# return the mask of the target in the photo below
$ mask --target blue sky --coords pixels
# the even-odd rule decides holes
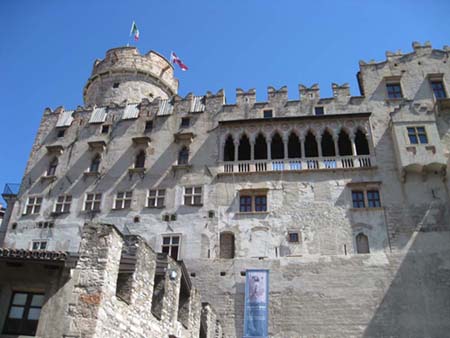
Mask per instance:
[[[131,22],[135,20],[141,32],[141,39],[136,45],[142,53],[155,50],[168,57],[171,50],[175,51],[190,68],[188,72],[176,72],[180,82],[179,95],[184,96],[191,91],[200,96],[209,90],[215,92],[224,87],[228,103],[235,102],[235,88],[256,88],[258,100],[265,100],[268,86],[280,87],[287,84],[291,100],[298,98],[298,83],[309,85],[319,83],[322,97],[331,96],[331,83],[350,83],[352,95],[359,95],[356,80],[359,60],[383,60],[385,50],[411,51],[411,41],[430,41],[435,49],[450,43],[450,1],[338,1],[260,0],[194,1],[172,0],[168,1],[140,0],[131,1],[95,0],[62,1],[54,0],[1,0],[0,5],[0,91],[2,121],[0,125],[1,158],[0,163],[0,190],[6,182],[20,182],[44,108],[63,106],[70,109],[82,104],[82,89],[90,73],[94,60],[103,57],[106,49],[127,44]]]

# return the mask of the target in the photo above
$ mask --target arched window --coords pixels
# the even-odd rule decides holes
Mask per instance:
[[[338,141],[339,156],[349,156],[353,155],[351,142],[348,134],[343,130],[341,130],[339,134]]]
[[[235,159],[235,147],[233,137],[230,135],[229,135],[226,140],[224,148],[224,154],[223,152],[224,161],[234,161]]]
[[[99,154],[98,154],[92,159],[91,164],[89,170],[89,171],[93,173],[97,173],[99,172],[100,162],[101,162],[101,158]]]
[[[251,158],[250,153],[251,155],[251,148],[249,139],[244,133],[241,138],[239,143],[238,152],[238,159],[239,161],[250,160]]]
[[[370,155],[368,142],[365,134],[359,129],[358,129],[355,135],[355,143],[357,155]]]
[[[188,164],[189,158],[189,149],[185,146],[179,151],[178,158],[178,165],[183,165]]]
[[[334,141],[332,136],[328,130],[325,130],[323,134],[322,135],[321,144],[322,152],[322,156],[336,156],[335,150],[335,146]]]
[[[48,169],[47,170],[47,176],[54,176],[56,172],[56,169],[58,165],[58,160],[55,156],[55,158],[53,158],[49,165]]]
[[[255,160],[266,159],[267,159],[267,143],[265,138],[263,134],[261,133],[256,137],[255,141],[255,145],[254,152],[255,150],[254,158]]]
[[[309,130],[305,138],[305,157],[318,157],[318,145],[314,134],[310,131]]]
[[[235,254],[235,241],[234,234],[229,232],[222,232],[220,235],[220,258],[230,259],[234,258]]]
[[[290,136],[289,134],[288,145],[288,158],[300,158],[301,156],[301,144],[299,139],[297,135],[293,132],[291,132]]]
[[[357,253],[361,254],[365,254],[370,253],[368,237],[362,233],[359,233],[356,237],[356,245]]]
[[[145,162],[146,156],[144,151],[142,150],[141,150],[136,157],[135,162],[134,168],[144,168],[145,166]]]
[[[271,143],[271,158],[274,159],[283,159],[284,157],[284,144],[282,139],[279,133],[275,133],[272,138]]]

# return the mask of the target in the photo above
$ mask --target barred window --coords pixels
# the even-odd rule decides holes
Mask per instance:
[[[424,125],[419,127],[407,127],[408,137],[411,144],[427,144],[428,142],[427,134],[426,133]]]
[[[55,210],[53,210],[57,213],[66,213],[70,212],[70,208],[72,200],[72,196],[70,195],[62,195],[58,197],[56,202],[55,205]]]
[[[200,186],[195,186],[193,187],[185,187],[184,190],[184,205],[197,206],[201,206],[202,204],[202,187]]]
[[[132,191],[128,191],[126,192],[118,192],[116,196],[114,209],[128,209],[131,207],[132,197]]]
[[[35,214],[39,213],[41,208],[42,201],[42,197],[40,196],[30,196],[27,201],[24,214],[26,215]]]
[[[164,207],[165,197],[165,193],[166,193],[165,189],[152,189],[154,190],[149,190],[148,201],[148,202],[147,206],[153,208],[160,208]]]
[[[84,208],[85,211],[99,211],[102,197],[102,194],[100,193],[88,193],[87,195],[86,193],[86,198]]]

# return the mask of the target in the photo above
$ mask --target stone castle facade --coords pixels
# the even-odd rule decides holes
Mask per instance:
[[[3,247],[14,249],[76,253],[90,250],[81,239],[89,234],[86,224],[113,224],[108,236],[138,236],[154,255],[157,251],[184,263],[201,300],[215,309],[220,325],[213,329],[226,337],[242,337],[245,271],[248,267],[270,269],[270,337],[445,337],[450,329],[450,245],[450,226],[448,168],[450,149],[450,85],[449,48],[433,49],[430,44],[413,43],[413,51],[407,54],[387,52],[384,62],[361,62],[357,76],[361,96],[351,96],[349,86],[332,84],[333,98],[321,98],[319,87],[299,85],[299,100],[289,100],[287,88],[268,88],[267,101],[257,103],[255,90],[237,90],[235,104],[227,104],[223,90],[199,96],[189,94],[183,98],[177,95],[178,85],[172,65],[155,51],[141,56],[135,47],[111,48],[103,60],[95,61],[92,73],[84,89],[84,105],[72,110],[63,108],[45,109],[18,194],[7,196],[8,206],[2,226]],[[1,289],[8,295],[0,324],[7,322],[11,286]],[[187,327],[200,330],[200,320],[193,319]],[[121,336],[119,332],[102,331],[111,336]],[[119,305],[111,313],[124,313]],[[146,290],[143,285],[134,296]],[[178,329],[178,336],[188,336]],[[139,332],[129,337],[142,337]]]

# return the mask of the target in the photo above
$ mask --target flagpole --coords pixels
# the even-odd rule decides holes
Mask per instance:
[[[135,23],[135,21],[133,20],[129,35],[127,41],[127,47],[129,47],[130,43],[130,38],[132,34],[133,27]]]

